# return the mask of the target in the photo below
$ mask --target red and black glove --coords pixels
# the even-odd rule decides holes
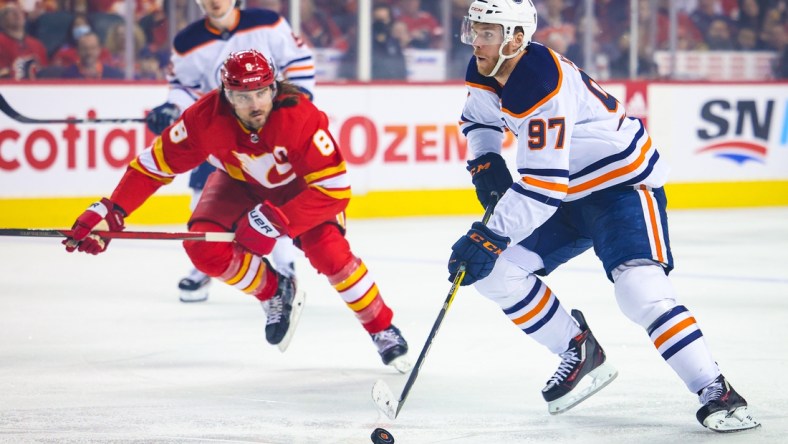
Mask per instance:
[[[105,251],[111,239],[103,238],[96,234],[91,233],[102,221],[106,221],[108,231],[121,231],[125,229],[124,220],[126,214],[124,210],[113,202],[106,198],[102,198],[101,201],[91,204],[89,208],[78,217],[72,228],[73,232],[71,236],[62,242],[66,247],[66,251],[70,252],[79,251],[95,255]]]
[[[263,204],[259,204],[244,217],[241,218],[235,231],[235,241],[243,247],[256,255],[263,256],[269,254],[272,250],[275,244],[277,237],[283,236],[287,236],[289,233],[288,227],[289,221],[282,211],[278,208],[272,205],[269,201],[265,201]]]

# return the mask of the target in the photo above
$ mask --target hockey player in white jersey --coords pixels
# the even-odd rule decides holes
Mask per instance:
[[[542,391],[551,414],[562,413],[606,386],[617,374],[579,311],[567,312],[551,289],[536,275],[545,275],[592,246],[613,285],[617,302],[624,315],[645,329],[658,352],[702,404],[695,417],[703,426],[719,432],[737,431],[760,426],[748,411],[747,402],[729,384],[712,357],[697,322],[687,308],[677,302],[677,295],[667,277],[673,266],[668,231],[664,185],[668,170],[640,120],[628,117],[620,103],[565,57],[531,40],[537,24],[537,14],[531,0],[476,0],[471,4],[463,28],[462,41],[473,46],[474,53],[465,76],[468,94],[461,118],[472,159],[467,164],[482,205],[493,205],[496,193],[501,196],[487,225],[478,222],[453,245],[448,267],[452,277],[465,265],[464,285],[475,283],[479,292],[499,304],[506,316],[521,330],[562,358],[559,367]],[[516,182],[499,152],[507,129],[517,138]]]
[[[263,9],[240,10],[240,0],[195,0],[205,14],[205,18],[190,24],[175,36],[168,79],[170,86],[167,102],[154,108],[146,118],[147,128],[158,135],[178,118],[182,112],[203,95],[221,86],[219,75],[222,64],[230,53],[254,48],[270,57],[280,79],[284,79],[297,86],[311,98],[315,83],[315,71],[312,53],[300,38],[296,37],[287,21],[276,12]],[[190,274],[179,281],[180,297],[181,302],[199,302],[207,300],[211,278],[194,268]],[[286,276],[293,277],[295,250],[290,239],[284,238],[277,243],[272,255],[274,266]],[[209,164],[205,163],[191,172],[189,186],[193,191],[191,207],[195,208],[209,174],[216,169]]]

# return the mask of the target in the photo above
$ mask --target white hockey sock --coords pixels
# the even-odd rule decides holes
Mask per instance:
[[[647,330],[652,341],[661,355],[683,381],[691,392],[696,393],[715,379],[720,373],[718,366],[713,359],[700,329],[691,313],[683,305],[678,305],[656,320]]]
[[[559,301],[546,284],[534,277],[533,285],[523,298],[515,304],[509,307],[502,307],[505,315],[519,328],[529,336],[556,354],[565,352],[571,339],[582,332],[574,320],[561,305]]]

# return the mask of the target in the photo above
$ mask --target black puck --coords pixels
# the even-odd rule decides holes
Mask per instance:
[[[377,428],[372,432],[371,439],[374,444],[393,444],[395,441],[393,435],[385,429],[381,428]]]

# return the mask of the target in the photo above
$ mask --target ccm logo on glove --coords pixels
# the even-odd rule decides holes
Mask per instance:
[[[487,239],[478,232],[474,232],[468,237],[475,242],[479,243],[482,247],[491,252],[495,254],[500,255],[503,251],[503,249]]]
[[[479,173],[484,171],[490,169],[492,163],[488,161],[488,162],[481,164],[480,164],[473,166],[469,166],[469,171],[472,177]]]

